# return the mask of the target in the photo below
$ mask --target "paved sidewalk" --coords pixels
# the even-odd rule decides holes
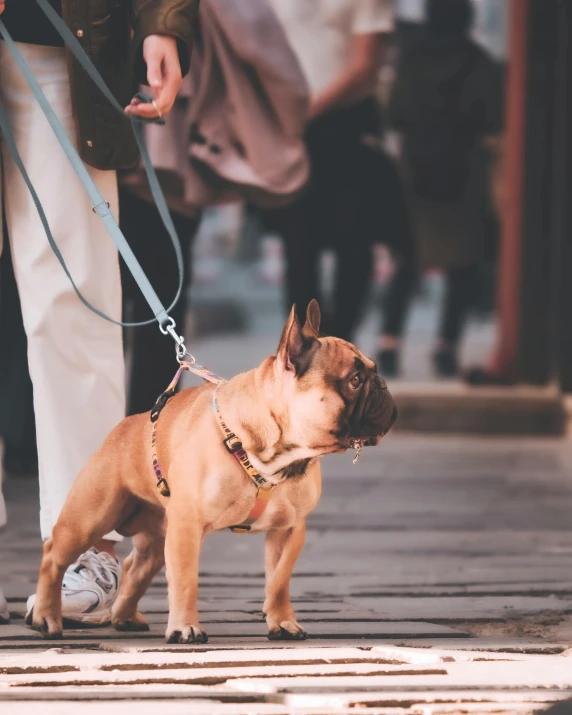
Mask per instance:
[[[151,624],[150,634],[120,634],[108,629],[67,630],[64,641],[46,642],[22,624],[25,600],[33,589],[39,557],[36,484],[10,481],[5,486],[11,522],[0,536],[0,580],[10,601],[13,625],[0,627],[0,713],[100,713],[104,712],[174,713],[433,713],[542,713],[557,701],[572,698],[572,447],[560,441],[417,437],[390,435],[378,449],[365,450],[357,467],[352,467],[350,455],[325,460],[324,495],[310,522],[308,538],[291,585],[296,608],[311,637],[306,643],[268,643],[260,613],[263,594],[262,538],[220,533],[207,537],[201,563],[200,612],[211,642],[205,646],[167,646],[163,640],[167,611],[165,575],[158,577],[141,605]]]

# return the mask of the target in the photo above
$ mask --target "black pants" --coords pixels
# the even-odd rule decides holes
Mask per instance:
[[[460,339],[470,310],[478,293],[478,266],[471,266],[453,268],[446,271],[445,284],[445,292],[439,331],[439,338],[442,342],[455,347]],[[397,270],[392,279],[385,296],[385,304],[383,334],[398,337],[402,336],[409,307],[418,282],[417,270],[412,263],[404,263]]]
[[[36,454],[36,437],[32,382],[29,374],[27,354],[27,339],[24,327],[17,286],[14,274],[7,233],[4,225],[4,248],[0,264],[0,437],[4,440],[6,457],[10,453],[17,453],[25,456],[33,461]]]
[[[170,240],[155,206],[120,188],[120,224],[123,231],[148,277],[165,306],[169,305],[175,295],[178,283],[176,261]],[[132,415],[150,410],[159,394],[164,391],[176,371],[174,343],[171,338],[163,335],[157,325],[148,326],[125,330],[125,342],[131,346],[131,365],[127,393],[127,414]],[[179,334],[183,334],[191,279],[190,250],[199,222],[172,212],[173,221],[181,242],[185,265],[183,290],[179,302],[169,313],[176,323]],[[146,320],[152,316],[149,306],[125,265],[121,263],[123,289],[124,319],[130,322]]]
[[[352,242],[348,235],[348,240],[334,247],[336,265],[331,310],[324,311],[323,328],[325,332],[351,341],[363,311],[369,290],[373,261],[371,247],[363,241]],[[286,311],[296,304],[299,319],[303,325],[308,304],[314,297],[324,307],[324,301],[320,289],[319,265],[322,252],[322,245],[313,234],[311,224],[304,220],[304,210],[299,214],[295,211],[290,212],[281,223],[281,232],[284,240],[286,260]]]
[[[382,183],[386,174],[382,155],[364,144],[364,135],[379,135],[379,114],[374,99],[367,99],[353,107],[328,113],[311,124],[307,132],[306,140],[311,166],[311,180],[305,193],[291,205],[278,210],[265,212],[264,218],[268,225],[279,233],[284,240],[287,263],[286,288],[286,309],[296,304],[299,317],[303,322],[308,302],[313,298],[321,299],[319,287],[319,261],[323,249],[334,250],[337,265],[331,310],[325,312],[324,331],[346,339],[352,339],[366,303],[373,263],[371,246],[375,242],[383,242],[383,210],[379,208],[385,196]]]

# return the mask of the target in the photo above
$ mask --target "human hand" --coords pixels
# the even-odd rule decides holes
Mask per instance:
[[[2,14],[5,9],[5,0],[0,0],[0,14]]]
[[[165,116],[171,110],[182,82],[182,78],[176,39],[165,35],[150,35],[143,41],[143,57],[147,65],[147,82],[152,91],[153,103],[145,103],[138,99],[134,98],[125,110],[127,114],[135,115],[148,119]]]

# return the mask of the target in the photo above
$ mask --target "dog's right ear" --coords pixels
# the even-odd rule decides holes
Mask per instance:
[[[317,342],[313,336],[311,337],[305,335],[301,327],[297,316],[296,307],[293,306],[282,333],[276,357],[279,364],[284,370],[293,372],[297,375],[303,373],[308,362],[309,354],[311,349]]]
[[[316,299],[312,299],[308,305],[306,315],[306,321],[302,332],[307,337],[311,337],[318,338],[320,329],[321,317],[321,313],[319,305]]]

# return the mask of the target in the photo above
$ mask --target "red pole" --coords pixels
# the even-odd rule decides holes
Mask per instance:
[[[527,26],[528,0],[510,0],[510,53],[507,79],[505,136],[503,142],[504,160],[504,204],[501,216],[502,223],[497,292],[498,324],[497,345],[491,368],[495,374],[509,380],[518,379],[518,357],[520,330],[521,257],[526,115]]]

